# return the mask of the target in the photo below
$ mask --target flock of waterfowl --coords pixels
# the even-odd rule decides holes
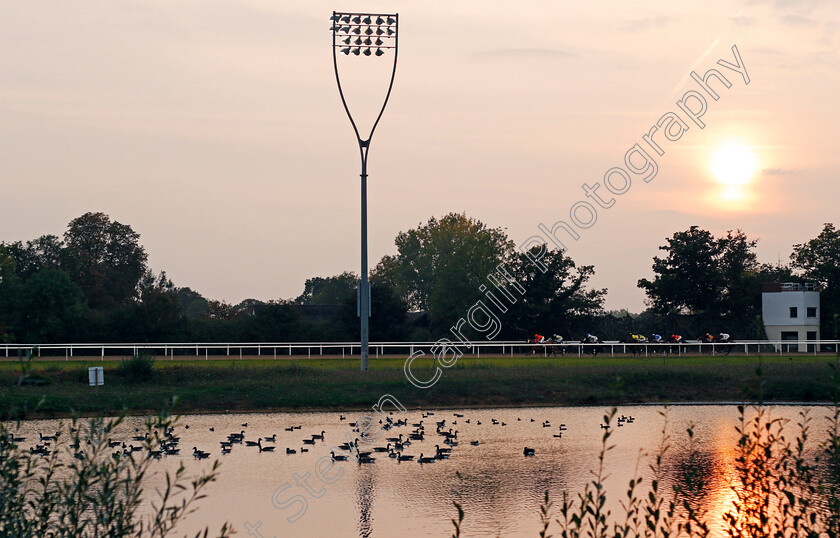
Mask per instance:
[[[353,422],[348,423],[352,433],[346,442],[331,447],[330,456],[335,463],[352,459],[361,464],[370,464],[376,461],[374,454],[401,462],[416,461],[422,464],[429,464],[441,460],[449,459],[455,447],[460,444],[457,419],[464,419],[463,413],[453,413],[454,419],[426,422],[435,412],[422,413],[420,421],[409,425],[408,419],[394,419],[389,416],[380,421],[379,429],[387,433],[396,428],[410,427],[410,432],[384,438],[385,445],[373,446],[369,443],[360,444],[364,437],[362,433],[363,425]],[[163,432],[153,432],[158,441],[156,450],[149,449],[149,434],[140,434],[137,427],[129,445],[123,440],[107,439],[108,447],[117,449],[111,454],[115,459],[139,451],[148,450],[154,458],[180,454],[180,437],[175,434],[175,428],[170,428]],[[239,432],[229,433],[225,441],[220,441],[221,454],[230,454],[236,444],[256,448],[257,453],[274,453],[277,434],[245,438],[248,423],[243,423]],[[322,430],[302,440],[300,448],[285,447],[285,454],[290,455],[308,452],[318,442],[324,445],[326,432]],[[46,435],[39,433],[39,442],[29,449],[31,453],[46,456],[51,455],[51,443],[55,442],[58,434]],[[78,441],[70,445],[77,459],[85,459],[88,455]],[[197,459],[208,459],[212,453],[193,446],[192,456]],[[621,415],[616,422],[617,427],[634,423],[634,417]],[[428,447],[417,455],[405,453],[415,444]],[[567,429],[566,424],[560,424],[552,436],[559,439]],[[536,455],[535,448],[524,446],[523,455],[527,457]],[[491,418],[491,426],[507,426],[506,422]],[[302,425],[285,427],[285,431],[292,432],[302,429]],[[482,421],[466,418],[463,423],[481,425]],[[424,444],[432,435],[436,437],[433,451],[430,443]],[[425,429],[434,422],[434,434],[427,434]],[[542,422],[542,428],[553,428],[549,419]],[[11,442],[25,442],[26,437],[12,437]],[[478,446],[480,440],[471,440],[469,445]],[[602,429],[610,428],[607,424],[601,424]],[[344,421],[347,417],[340,415],[339,420]],[[209,432],[215,432],[215,427],[210,427]],[[134,441],[141,443],[135,447]],[[531,417],[530,422],[537,422]]]

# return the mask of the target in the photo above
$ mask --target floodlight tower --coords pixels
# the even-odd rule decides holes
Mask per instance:
[[[336,79],[343,106],[353,127],[359,148],[361,161],[361,279],[358,290],[358,314],[360,318],[361,342],[361,370],[368,370],[369,345],[370,289],[368,277],[367,217],[367,161],[371,138],[380,120],[391,93],[396,69],[398,45],[398,14],[381,14],[338,12],[334,11],[330,19],[332,23],[333,60]],[[368,134],[363,138],[349,109],[342,89],[337,59],[337,54],[382,58],[389,50],[393,51],[393,62],[388,89],[383,104]]]

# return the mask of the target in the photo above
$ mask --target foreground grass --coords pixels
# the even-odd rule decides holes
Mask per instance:
[[[442,370],[442,378],[431,389],[421,390],[408,383],[403,372],[404,358],[372,359],[370,372],[359,372],[358,359],[204,360],[157,361],[151,380],[139,382],[122,378],[117,372],[118,363],[38,360],[31,364],[32,373],[50,379],[49,386],[14,386],[21,370],[15,361],[0,361],[0,407],[32,410],[43,400],[34,416],[65,416],[76,412],[84,415],[120,412],[141,413],[158,412],[173,395],[178,395],[181,413],[287,410],[346,410],[369,408],[385,393],[394,395],[409,408],[518,406],[529,405],[606,405],[634,403],[740,401],[757,397],[756,367],[762,365],[765,401],[831,402],[831,374],[828,366],[836,357],[797,356],[743,357],[671,357],[665,360],[661,356],[646,358],[531,358],[515,357],[485,358],[461,358],[454,367]],[[105,367],[105,386],[88,387],[88,366]],[[412,369],[419,379],[432,378],[432,363],[416,360]]]

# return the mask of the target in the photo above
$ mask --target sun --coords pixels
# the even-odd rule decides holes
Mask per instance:
[[[729,141],[717,147],[711,157],[710,164],[710,169],[715,178],[723,185],[727,187],[738,187],[747,184],[755,173],[758,167],[758,161],[751,149],[739,142]]]

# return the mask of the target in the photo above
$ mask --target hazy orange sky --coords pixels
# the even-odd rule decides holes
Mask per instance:
[[[537,225],[567,218],[570,206],[585,197],[580,185],[599,181],[664,113],[678,110],[675,101],[697,85],[688,75],[715,67],[733,76],[704,116],[705,130],[693,126],[658,159],[659,173],[649,184],[639,181],[569,247],[576,262],[596,265],[595,285],[608,287],[607,308],[644,309],[637,279],[650,275],[651,258],[672,232],[697,225],[719,234],[736,227],[759,239],[760,261],[786,260],[792,245],[815,237],[826,221],[838,222],[840,153],[837,149],[840,6],[829,0],[714,2],[527,2],[527,9],[513,9],[510,2],[373,1],[338,5],[313,0],[6,2],[0,11],[0,173],[3,207],[0,217],[0,240],[11,241],[64,232],[67,222],[87,211],[102,211],[140,232],[151,266],[208,297],[230,301],[297,297],[307,277],[359,270],[358,150],[338,96],[333,73],[328,19],[334,9],[400,13],[400,55],[393,95],[372,144],[370,159],[370,264],[395,251],[394,236],[432,217],[456,210],[503,228],[517,244],[537,232]],[[714,149],[734,139],[755,156],[757,173],[737,197],[727,196],[709,168]],[[716,65],[718,58],[733,62],[732,45],[737,45],[751,82]]]

